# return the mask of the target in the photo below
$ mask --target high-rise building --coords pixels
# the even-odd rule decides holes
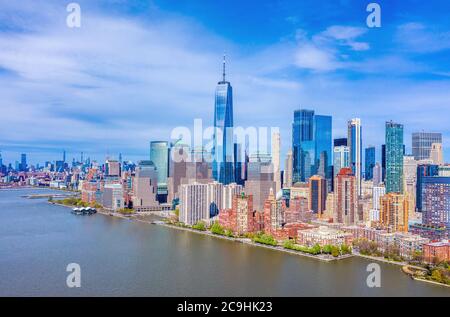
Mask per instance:
[[[412,155],[405,155],[403,159],[403,167],[404,175],[403,180],[404,182],[403,187],[404,193],[407,197],[409,202],[408,204],[409,208],[409,218],[413,220],[416,207],[416,194],[417,190],[416,189],[417,171],[418,161],[416,161]]]
[[[158,195],[158,199],[160,202],[164,202],[167,200],[168,188],[167,180],[168,176],[169,160],[169,151],[168,142],[164,141],[150,141],[150,159],[156,167],[158,176],[158,190],[157,188]]]
[[[404,152],[403,137],[403,125],[391,121],[386,123],[386,184],[386,193],[403,193],[403,156]]]
[[[402,194],[394,192],[390,192],[392,193],[388,193],[381,198],[380,211],[380,224],[385,227],[395,232],[408,232],[408,200],[406,196]]]
[[[234,182],[234,169],[233,165],[234,161],[233,124],[233,96],[231,83],[225,80],[225,58],[224,56],[223,65],[223,76],[221,81],[219,81],[216,88],[215,97],[214,126],[213,163],[213,178],[224,184],[228,184]]]
[[[422,219],[423,224],[430,225],[437,227],[445,226],[450,231],[450,177],[445,177],[435,176],[433,177],[424,177],[422,181],[422,210],[423,214]]]
[[[202,220],[208,220],[210,217],[208,199],[208,184],[203,184],[195,183],[193,184],[184,184],[180,186],[180,204],[179,221],[189,225],[193,225]]]
[[[273,171],[273,167],[270,155],[265,154],[261,153],[256,153],[249,156],[247,181],[245,183],[245,194],[253,196],[253,206],[256,210],[261,211],[263,207],[264,202],[267,198],[269,194],[271,189],[275,190],[276,185],[274,181]]]
[[[253,201],[252,196],[246,196],[243,192],[239,195],[234,195],[232,202],[232,207],[224,210],[220,212],[219,217],[219,224],[226,229],[231,231],[236,234],[242,234],[255,231]]]
[[[365,149],[365,180],[372,180],[373,178],[373,169],[375,165],[375,147],[373,146],[371,146]]]
[[[381,184],[383,182],[382,177],[382,169],[381,165],[377,162],[374,167],[373,170],[373,182],[374,186]]]
[[[373,190],[373,192],[372,197],[373,195],[372,202],[372,209],[375,210],[379,211],[380,209],[380,203],[381,203],[380,199],[386,194],[386,190],[384,186],[374,186],[372,190]]]
[[[280,160],[280,146],[281,148],[280,133],[276,132],[272,134],[272,140],[271,144],[272,150],[272,160],[274,177],[274,181],[276,185],[275,191],[277,194],[280,189],[281,191],[281,181]]]
[[[223,194],[222,205],[222,209],[228,209],[232,208],[232,206],[233,200],[235,196],[243,193],[243,186],[235,183],[231,183],[223,186]]]
[[[357,217],[357,197],[356,178],[353,173],[351,168],[342,168],[338,174],[335,179],[334,194],[334,201],[335,205],[334,212],[334,222],[347,224],[348,225],[356,223]]]
[[[384,143],[381,147],[381,154],[382,158],[381,162],[382,172],[382,181],[385,182],[386,176],[386,146]]]
[[[430,159],[432,160],[433,164],[439,165],[443,165],[444,163],[443,156],[442,143],[433,143],[431,147],[430,154]]]
[[[287,154],[286,155],[284,170],[284,179],[283,177],[284,182],[283,187],[286,188],[292,187],[293,183],[293,174],[292,176],[293,170],[293,155],[292,150],[288,150]]]
[[[158,205],[157,199],[157,182],[158,178],[156,166],[154,165],[152,161],[139,161],[136,169],[134,178],[132,182],[133,189],[132,197],[133,207],[136,209],[142,209],[143,212],[146,208],[153,207]]]
[[[320,219],[326,209],[327,187],[327,183],[326,180],[323,176],[315,175],[309,178],[309,209],[318,215]]]
[[[421,212],[423,211],[423,204],[422,200],[423,194],[423,180],[427,177],[438,176],[439,174],[439,167],[438,165],[430,164],[421,164],[419,163],[417,167],[416,180],[416,211]]]
[[[118,161],[114,160],[111,160],[107,159],[105,165],[105,175],[109,177],[120,177],[120,164]],[[63,161],[60,161],[60,163],[63,163]],[[57,167],[57,170],[59,170],[59,167]]]
[[[356,180],[357,196],[361,195],[362,161],[362,131],[361,120],[358,118],[353,118],[348,123],[348,144],[350,148],[350,165],[355,176]]]
[[[348,142],[347,138],[336,138],[335,140],[334,138],[333,145],[335,147],[344,146],[348,146]]]
[[[335,146],[333,152],[333,160],[334,176],[335,178],[342,168],[351,166],[350,165],[350,150],[348,146],[344,146],[343,145],[339,146]]]
[[[293,134],[293,182],[307,182],[309,178],[313,175],[320,173],[328,179],[331,179],[332,137],[332,120],[331,116],[315,115],[313,110],[307,110],[303,109],[294,111]]]
[[[442,133],[419,132],[414,132],[416,133],[412,133],[412,154],[416,160],[422,160],[430,158],[430,153],[433,143],[442,143]]]
[[[243,165],[242,148],[242,144],[236,143],[234,143],[234,166],[235,174],[234,178],[236,183],[240,185],[244,185],[245,179],[243,175]]]
[[[19,170],[22,171],[27,171],[27,158],[26,154],[22,153],[24,154],[21,154],[21,161],[19,166]]]

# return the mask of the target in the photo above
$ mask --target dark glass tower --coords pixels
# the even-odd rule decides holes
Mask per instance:
[[[375,165],[375,147],[372,146],[365,149],[365,180],[372,180],[373,178],[373,169]]]
[[[293,182],[307,182],[311,176],[318,174],[327,179],[331,185],[332,167],[332,120],[331,116],[315,115],[313,110],[303,110],[294,111],[293,134]]]
[[[234,154],[233,131],[233,111],[232,88],[231,84],[225,78],[225,57],[224,55],[223,66],[223,76],[222,81],[218,82],[216,89],[215,96],[214,126],[213,163],[213,175],[214,179],[224,184],[228,184],[234,182],[235,173],[234,170]]]

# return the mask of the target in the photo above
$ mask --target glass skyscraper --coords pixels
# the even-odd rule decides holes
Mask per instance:
[[[431,148],[433,143],[442,143],[442,134],[440,133],[418,132],[412,134],[412,154],[415,160],[422,160],[430,158],[430,154]]]
[[[356,184],[357,192],[358,196],[361,195],[361,188],[362,166],[362,131],[361,120],[358,118],[354,118],[348,122],[348,145],[350,149],[350,165],[354,174],[356,178]]]
[[[391,121],[386,123],[386,132],[385,136],[386,140],[386,193],[403,193],[403,156],[404,152],[403,139],[403,125]]]
[[[158,179],[158,185],[157,187],[158,191],[158,195],[167,195],[167,183],[169,160],[169,155],[168,142],[164,141],[151,141],[150,144],[150,159],[153,163],[156,168]]]
[[[331,179],[332,142],[332,120],[331,116],[315,115],[313,110],[307,110],[303,109],[294,111],[294,120],[292,128],[293,134],[293,182],[307,182],[311,176],[320,173],[324,178]]]
[[[234,166],[234,154],[233,131],[233,111],[232,88],[231,84],[225,78],[225,58],[224,56],[223,65],[223,76],[222,81],[218,82],[216,89],[215,96],[214,126],[213,163],[213,175],[214,179],[224,184],[228,184],[234,182],[235,174],[233,164]]]
[[[368,180],[372,180],[373,178],[373,169],[375,165],[375,147],[371,146],[365,149],[365,179]]]

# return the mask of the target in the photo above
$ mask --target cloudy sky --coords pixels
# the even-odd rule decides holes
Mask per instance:
[[[368,1],[354,0],[329,1],[193,0],[155,0],[151,1],[123,0],[78,1],[81,8],[81,28],[69,28],[66,24],[68,1],[0,0],[0,148],[5,162],[18,161],[20,153],[27,153],[31,163],[60,159],[64,148],[70,160],[82,151],[88,156],[99,159],[123,153],[124,159],[144,159],[148,157],[150,140],[169,140],[171,131],[178,126],[192,127],[194,118],[202,118],[205,126],[213,123],[215,85],[221,77],[221,63],[223,52],[227,55],[227,78],[234,88],[234,119],[237,126],[279,127],[282,135],[283,156],[290,145],[293,110],[301,108],[313,109],[319,114],[333,115],[333,137],[345,136],[347,119],[361,117],[363,125],[364,147],[384,143],[384,122],[392,119],[405,125],[405,144],[410,152],[412,131],[435,131],[443,133],[446,159],[450,161],[450,34],[450,1],[394,0],[380,1],[382,24],[380,28],[368,28],[366,22]]]

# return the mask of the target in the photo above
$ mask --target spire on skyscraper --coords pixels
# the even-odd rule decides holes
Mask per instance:
[[[225,82],[225,78],[226,72],[225,73],[226,61],[226,56],[224,53],[223,58],[223,82]]]

